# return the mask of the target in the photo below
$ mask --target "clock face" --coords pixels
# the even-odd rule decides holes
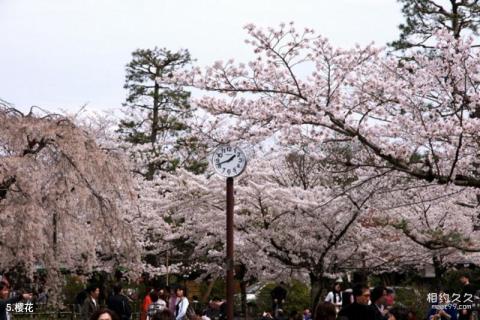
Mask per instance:
[[[237,147],[225,146],[221,146],[215,150],[212,159],[213,165],[216,172],[221,175],[227,177],[234,177],[240,175],[246,167],[246,163],[247,159],[244,153],[241,149]]]

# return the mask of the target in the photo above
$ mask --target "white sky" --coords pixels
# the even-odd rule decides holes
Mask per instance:
[[[334,45],[345,47],[373,42],[380,46],[398,37],[397,25],[403,20],[397,0],[172,0],[0,0],[0,98],[12,103],[21,110],[28,110],[33,104],[53,111],[61,109],[75,110],[87,103],[90,110],[118,109],[125,98],[124,81],[124,65],[129,62],[131,52],[138,48],[165,47],[172,50],[188,48],[201,65],[234,57],[236,61],[248,61],[252,56],[249,46],[243,43],[247,36],[243,26],[250,22],[265,27],[271,26],[276,27],[281,22],[294,21],[297,28],[309,27],[329,38]]]

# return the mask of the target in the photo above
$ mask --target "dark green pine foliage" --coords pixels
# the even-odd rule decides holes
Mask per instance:
[[[455,38],[459,38],[463,31],[471,32],[477,34],[480,21],[480,0],[398,0],[402,5],[402,12],[407,21],[398,26],[401,32],[399,40],[393,42],[388,45],[401,50],[413,47],[419,47],[430,48],[429,41],[437,30],[441,28],[445,28],[451,32]]]
[[[198,139],[192,134],[188,121],[192,118],[194,111],[189,103],[190,93],[182,88],[164,85],[157,83],[156,78],[169,76],[177,71],[190,66],[191,58],[188,50],[182,50],[175,52],[155,47],[154,49],[139,49],[133,52],[131,62],[126,65],[126,79],[124,87],[129,92],[124,105],[126,117],[120,122],[119,131],[123,140],[131,145],[131,155],[137,165],[135,170],[148,180],[152,180],[155,175],[163,171],[170,172],[182,167],[197,174],[205,171],[207,163],[200,151],[204,147]]]

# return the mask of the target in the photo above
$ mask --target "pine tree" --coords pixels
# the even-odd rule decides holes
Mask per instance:
[[[126,110],[126,117],[120,122],[119,131],[123,140],[131,145],[131,156],[137,165],[135,171],[148,180],[152,180],[155,174],[164,171],[170,172],[182,167],[195,173],[200,173],[204,171],[207,164],[201,155],[197,152],[202,146],[196,137],[192,135],[189,121],[193,116],[195,111],[189,104],[190,92],[186,91],[181,87],[169,86],[164,86],[155,81],[159,77],[169,75],[180,69],[185,68],[192,62],[188,50],[182,50],[175,52],[155,47],[154,49],[138,49],[132,53],[132,61],[126,65],[126,79],[124,87],[128,92],[124,106]]]
[[[457,39],[466,32],[470,32],[477,34],[480,23],[480,0],[450,0],[446,1],[438,0],[398,0],[402,5],[402,12],[406,19],[405,23],[398,26],[401,32],[399,40],[389,43],[394,49],[407,49],[411,47],[419,47],[430,48],[429,41],[437,29],[445,28],[451,32]]]

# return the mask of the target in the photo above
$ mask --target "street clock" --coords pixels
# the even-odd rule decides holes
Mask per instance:
[[[216,172],[221,175],[225,177],[235,177],[240,175],[245,169],[247,160],[244,152],[239,148],[226,145],[217,148],[214,152],[212,159],[212,163]]]

